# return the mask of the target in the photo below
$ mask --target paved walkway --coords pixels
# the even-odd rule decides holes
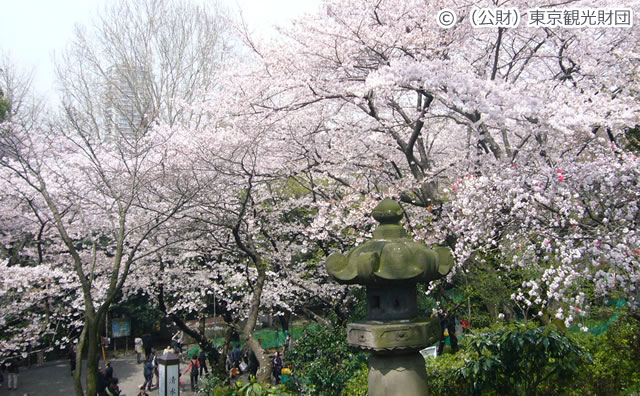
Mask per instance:
[[[47,362],[40,366],[33,366],[29,368],[20,368],[18,383],[18,389],[9,391],[6,387],[6,380],[0,391],[0,396],[22,396],[26,393],[30,396],[71,396],[75,395],[68,361],[61,361]],[[136,396],[139,391],[139,387],[144,381],[142,364],[137,364],[135,355],[110,359],[114,372],[114,376],[119,378],[122,395],[129,396]],[[188,382],[180,395],[191,396],[196,394],[189,391],[189,375],[182,377]],[[147,391],[150,396],[158,396],[158,390]],[[184,370],[185,366],[181,364],[179,369]],[[101,361],[101,368],[105,362]],[[83,378],[85,372],[83,366]],[[85,389],[83,379],[83,389]]]

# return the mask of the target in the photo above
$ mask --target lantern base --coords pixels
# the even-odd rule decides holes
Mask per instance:
[[[411,352],[406,354],[380,355],[374,354],[369,359],[368,392],[369,396],[423,396],[428,395],[427,388],[427,381],[425,365],[425,361],[419,352]]]

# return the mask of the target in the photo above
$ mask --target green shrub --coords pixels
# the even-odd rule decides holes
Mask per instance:
[[[287,391],[283,385],[275,386],[262,384],[256,381],[255,377],[250,377],[250,382],[246,383],[239,381],[232,385],[226,385],[218,378],[214,376],[207,376],[199,385],[197,394],[200,396],[293,396]]]
[[[576,341],[552,324],[540,328],[533,324],[516,324],[503,325],[487,331],[472,334],[465,342],[465,350],[469,358],[458,372],[463,377],[467,379],[469,386],[469,392],[473,394],[524,395],[553,394],[564,393],[569,385],[575,383],[580,366],[588,361],[588,355]]]
[[[540,327],[532,323],[499,324],[490,329],[476,331],[465,338],[460,352],[426,359],[426,368],[428,393],[432,395],[463,395],[467,394],[488,395],[630,395],[640,394],[640,322],[623,314],[601,335],[597,336],[587,333],[571,335],[551,324]],[[247,396],[254,395],[277,396],[301,394],[328,396],[366,396],[368,371],[366,360],[368,355],[348,347],[344,328],[330,329],[319,325],[304,331],[294,348],[289,353],[285,363],[292,365],[293,371],[289,388],[264,386],[253,381],[248,384],[225,385],[225,379],[208,376],[201,383],[199,396]]]
[[[273,386],[260,384],[258,381],[257,383],[254,376],[250,377],[250,382],[245,384],[240,381],[235,384],[233,396],[288,396],[293,395],[285,389],[284,385]]]
[[[363,362],[353,376],[347,380],[342,390],[341,396],[368,396],[368,374],[369,372],[367,364]]]
[[[198,390],[197,394],[200,396],[233,396],[232,390],[228,385],[228,379],[209,374],[201,378],[198,385]]]
[[[605,395],[632,394],[640,390],[640,322],[626,315],[621,315],[608,329],[605,333],[595,336],[585,333],[576,336],[579,341],[592,356],[592,364],[587,365],[582,369],[580,377],[577,382],[584,392],[591,394]]]
[[[347,345],[345,328],[339,328],[331,329],[325,326],[316,326],[305,329],[290,352],[286,357],[286,364],[291,365],[293,370],[289,389],[295,389],[304,393],[321,396],[334,396],[340,394],[345,383],[352,377],[358,373],[361,367],[361,363],[366,361],[367,355]]]
[[[460,352],[456,354],[444,354],[434,358],[430,357],[426,359],[427,384],[428,390],[430,395],[465,395],[468,388],[467,380],[460,374],[460,371],[465,364],[464,353]]]

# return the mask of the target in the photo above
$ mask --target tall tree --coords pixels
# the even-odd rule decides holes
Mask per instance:
[[[137,138],[134,152],[121,144],[95,142],[89,135],[69,133],[54,126],[44,124],[41,128],[24,130],[15,125],[2,131],[2,179],[8,191],[15,191],[23,200],[23,204],[15,208],[18,212],[23,211],[26,204],[34,208],[33,213],[49,224],[47,237],[50,243],[48,257],[59,271],[71,271],[66,277],[71,277],[81,291],[80,300],[72,303],[84,316],[79,346],[81,351],[86,347],[88,351],[87,376],[87,393],[95,395],[99,333],[107,311],[126,281],[131,268],[166,244],[175,243],[175,238],[165,238],[164,244],[152,246],[148,243],[151,237],[162,233],[170,220],[182,210],[191,197],[192,189],[180,180],[171,178],[180,170],[175,166],[176,158],[171,156],[166,136],[148,131],[144,138]],[[77,394],[83,394],[80,384],[80,369],[74,376]],[[33,287],[44,293],[48,289],[37,284]],[[163,205],[149,205],[162,199]],[[19,275],[19,271],[10,270],[8,274]],[[128,143],[132,142],[131,136],[126,136]]]
[[[118,151],[124,157],[131,153],[139,157],[141,145],[153,138],[148,128],[161,123],[169,127],[176,125],[197,125],[201,120],[199,113],[190,109],[201,99],[203,90],[214,89],[216,73],[228,51],[223,20],[216,10],[186,1],[141,0],[137,1],[122,1],[109,6],[99,17],[92,31],[76,29],[76,36],[58,69],[58,74],[64,86],[63,103],[69,128],[92,139],[115,143]],[[191,195],[190,180],[176,180],[175,185],[167,190],[158,189],[158,206],[141,199],[141,203],[160,213],[170,208],[171,195]],[[179,163],[180,153],[168,146],[164,146],[166,158],[175,165]],[[164,175],[171,171],[171,165],[162,163]],[[138,177],[150,177],[149,173]],[[127,165],[126,169],[136,169]],[[189,164],[182,164],[185,169]],[[88,392],[93,394],[90,386]]]
[[[210,89],[215,83],[215,75],[226,49],[222,20],[211,9],[190,3],[155,0],[113,2],[99,17],[92,32],[78,26],[74,40],[58,66],[58,75],[62,83],[63,115],[59,118],[39,118],[32,125],[9,123],[3,125],[2,142],[2,175],[8,191],[17,191],[37,208],[37,213],[50,225],[48,238],[55,240],[59,255],[53,258],[60,268],[68,271],[81,292],[81,301],[73,304],[84,317],[79,347],[88,351],[86,395],[96,395],[99,330],[111,303],[127,281],[129,273],[164,247],[182,239],[178,234],[167,232],[170,223],[184,210],[198,188],[197,182],[183,175],[190,165],[179,152],[180,142],[173,141],[170,128],[156,128],[161,121],[166,125],[197,125],[200,121],[198,114],[187,107],[200,99],[200,89]],[[79,368],[74,375],[76,394],[83,395]]]
[[[560,6],[552,2],[512,1],[498,4],[519,9],[523,19],[519,28],[473,28],[469,22],[476,7],[497,8],[496,1],[457,2],[458,23],[450,29],[439,28],[435,17],[441,9],[452,6],[448,1],[355,1],[325,1],[323,12],[300,20],[275,43],[250,42],[257,55],[251,70],[242,69],[262,92],[246,111],[276,114],[287,121],[272,142],[300,161],[285,164],[312,189],[319,207],[313,226],[305,233],[310,237],[335,235],[337,230],[350,230],[378,195],[394,195],[407,204],[407,221],[415,236],[439,243],[447,238],[455,247],[460,270],[469,259],[481,262],[489,251],[505,272],[513,265],[530,266],[532,279],[523,280],[522,290],[534,290],[544,283],[550,284],[537,303],[540,310],[552,308],[558,317],[573,318],[566,310],[588,308],[579,289],[594,286],[600,295],[623,288],[627,297],[637,299],[637,211],[634,202],[637,186],[634,176],[635,156],[621,153],[618,141],[628,128],[638,124],[639,104],[636,54],[640,48],[639,29],[525,27],[531,8]],[[610,2],[572,1],[561,8],[584,9],[597,6],[605,13],[620,7],[638,11],[636,1]],[[509,215],[524,208],[531,213],[520,220]],[[527,260],[522,261],[515,249],[525,249]],[[605,250],[589,245],[589,240],[600,242]],[[514,303],[527,303],[515,292]]]

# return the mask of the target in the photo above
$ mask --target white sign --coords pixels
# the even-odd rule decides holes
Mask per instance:
[[[179,381],[180,373],[178,364],[172,365],[165,365],[161,363],[159,365],[159,396],[179,396],[180,392]]]
[[[433,357],[434,359],[437,355],[437,348],[436,346],[432,346],[421,350],[420,353],[422,354],[423,358],[427,359],[429,357]]]

